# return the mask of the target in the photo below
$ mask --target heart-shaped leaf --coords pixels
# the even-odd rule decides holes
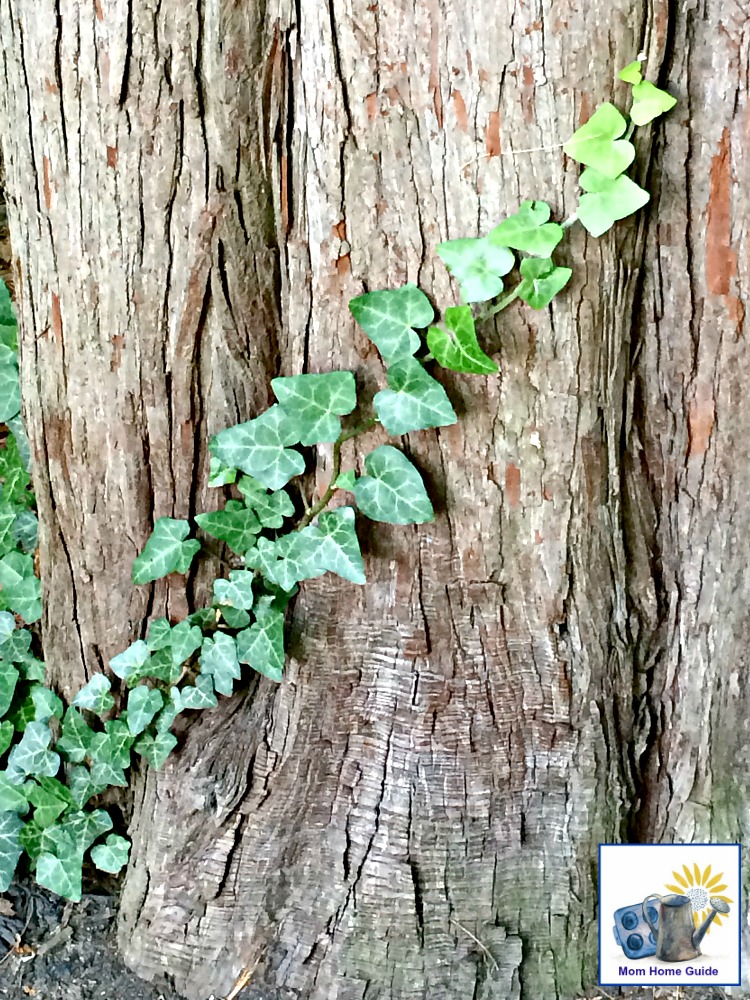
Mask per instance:
[[[211,457],[210,464],[208,485],[211,487],[218,487],[229,484],[235,483],[238,471],[236,468],[226,467],[217,457]]]
[[[285,656],[284,645],[284,612],[275,606],[273,598],[266,596],[259,599],[256,609],[256,620],[251,627],[239,633],[237,637],[237,648],[238,658],[241,663],[248,663],[253,669],[277,682],[281,681]]]
[[[133,562],[132,579],[135,584],[149,583],[173,572],[186,573],[195,555],[200,549],[200,542],[193,540],[186,540],[190,530],[188,521],[162,517],[155,522],[154,529],[141,554]]]
[[[239,469],[258,480],[265,488],[279,490],[293,477],[302,473],[305,467],[304,457],[289,446],[299,443],[299,430],[295,422],[280,405],[275,404],[258,417],[248,422],[225,429],[210,440],[209,450],[226,465]]]
[[[230,572],[229,579],[216,579],[213,586],[214,600],[218,605],[225,605],[244,610],[249,610],[253,607],[254,595],[252,587],[254,574],[246,570],[236,570]]]
[[[259,483],[249,476],[243,476],[238,484],[239,489],[245,498],[246,505],[254,511],[263,527],[276,529],[283,526],[284,519],[294,515],[294,505],[288,494],[283,490],[270,493]]]
[[[581,196],[577,212],[578,219],[592,236],[598,237],[608,230],[615,222],[632,214],[649,202],[650,194],[626,176],[620,176],[613,180],[588,167],[581,175],[580,182],[585,191],[590,192]]]
[[[552,299],[567,283],[570,279],[573,271],[569,268],[556,266],[550,258],[527,258],[521,263],[520,270],[522,278],[519,288],[519,297],[534,309],[542,309],[549,305]]]
[[[74,763],[82,763],[89,753],[95,733],[87,724],[82,715],[75,707],[69,707],[64,718],[61,737],[56,741],[55,749],[64,756],[67,761]]]
[[[180,704],[181,710],[196,710],[216,707],[218,702],[214,692],[214,683],[212,677],[208,675],[200,675],[196,678],[194,686],[186,686],[180,690]]]
[[[243,554],[255,544],[255,537],[262,529],[259,519],[253,510],[242,507],[242,509],[229,508],[222,511],[218,511],[196,515],[195,520],[202,529],[214,537],[227,543],[233,551],[239,554]]]
[[[150,651],[147,644],[144,640],[135,640],[127,649],[113,657],[109,662],[110,669],[122,680],[127,680],[134,670],[144,667],[150,656]]]
[[[149,732],[144,733],[136,743],[134,749],[153,767],[158,770],[163,765],[167,758],[179,741],[171,732],[163,731],[154,735]]]
[[[644,125],[672,109],[678,101],[667,92],[658,88],[648,81],[640,81],[632,89],[633,102],[630,112],[630,118],[638,126]]]
[[[608,102],[600,106],[586,123],[579,128],[563,147],[565,153],[575,160],[595,169],[608,178],[614,179],[630,166],[635,156],[635,148],[630,141],[617,138],[625,132],[628,123],[614,105]]]
[[[16,613],[28,624],[38,621],[42,614],[41,597],[41,583],[34,573],[32,556],[14,550],[0,558],[0,606]]]
[[[305,447],[319,443],[336,441],[341,431],[341,416],[351,413],[356,406],[356,387],[354,375],[347,371],[335,371],[330,373],[301,375],[271,379],[272,388],[284,411],[293,420],[298,431],[300,443]]]
[[[637,60],[630,63],[621,70],[618,74],[618,79],[630,84],[638,84],[642,79],[641,62]]]
[[[80,902],[82,891],[82,872],[81,863],[73,859],[64,862],[52,854],[44,852],[38,856],[36,868],[36,879],[37,883],[58,895],[75,902]]]
[[[78,692],[73,701],[73,705],[93,712],[98,715],[102,715],[114,707],[114,699],[109,693],[112,684],[104,674],[95,674],[89,682]]]
[[[19,832],[24,828],[24,824],[15,811],[0,812],[0,892],[6,892],[12,880],[23,849],[19,842]]]
[[[20,393],[18,368],[15,353],[4,345],[0,344],[0,399],[0,422],[5,423],[20,412]]]
[[[60,757],[48,749],[52,741],[52,734],[47,723],[29,722],[26,726],[21,741],[12,749],[8,759],[9,768],[26,775],[34,775],[55,777],[60,766]]]
[[[125,838],[111,833],[104,844],[97,845],[91,849],[91,858],[98,869],[114,874],[118,873],[128,861],[130,844]]]
[[[380,421],[391,435],[401,435],[413,431],[450,425],[456,423],[457,417],[443,387],[427,373],[421,363],[414,358],[405,358],[389,367],[387,377],[389,388],[376,394],[374,398],[374,405]]]
[[[360,477],[354,485],[354,492],[357,504],[362,513],[373,520],[397,524],[423,523],[434,520],[434,512],[419,472],[404,454],[391,446],[383,445],[365,457],[365,467],[368,475]]]
[[[130,691],[127,706],[127,725],[131,734],[137,736],[145,730],[163,706],[163,696],[159,691],[150,689],[145,686],[139,686]]]
[[[515,264],[515,256],[506,246],[493,244],[488,238],[468,238],[453,240],[439,244],[435,249],[448,268],[460,283],[461,295],[465,302],[481,302],[497,296],[504,288],[502,276],[510,272]]]
[[[563,228],[558,224],[548,222],[551,212],[549,205],[542,201],[527,200],[522,203],[517,211],[502,222],[486,237],[491,243],[500,247],[509,247],[542,257],[548,257],[563,237]]]
[[[320,533],[320,545],[317,558],[321,567],[357,584],[364,584],[366,581],[360,547],[355,528],[355,510],[349,506],[344,506],[322,514],[318,517],[317,527]]]
[[[230,696],[233,692],[234,681],[241,678],[241,670],[237,655],[237,648],[235,639],[225,633],[217,632],[214,637],[204,639],[200,660],[202,674],[213,676],[214,689],[220,694]]]
[[[480,348],[477,341],[474,321],[470,307],[466,305],[446,308],[444,320],[448,330],[441,327],[431,327],[427,335],[427,344],[434,357],[442,367],[458,372],[478,374],[492,374],[498,372],[498,367]]]
[[[11,663],[5,662],[0,662],[0,718],[4,716],[10,707],[12,702],[17,683],[19,679],[19,674],[17,670]]]
[[[386,362],[392,362],[414,354],[420,346],[420,338],[415,331],[427,327],[434,318],[434,310],[427,297],[416,285],[409,283],[400,288],[370,292],[350,300],[349,307],[353,316],[376,346]]]

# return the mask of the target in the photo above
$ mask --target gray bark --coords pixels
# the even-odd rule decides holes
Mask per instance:
[[[34,454],[46,599],[45,646],[51,677],[66,696],[143,630],[148,615],[180,615],[204,594],[210,565],[189,580],[132,589],[129,568],[157,516],[185,516],[219,502],[205,487],[207,436],[266,407],[269,376],[349,367],[368,386],[383,378],[375,351],[350,318],[347,301],[361,291],[416,281],[444,305],[456,294],[433,249],[443,239],[483,234],[527,196],[547,199],[560,218],[575,210],[578,171],[557,148],[603,99],[626,97],[614,73],[643,48],[649,78],[665,83],[682,102],[663,126],[638,132],[640,178],[654,194],[649,208],[598,242],[574,227],[565,253],[576,269],[571,286],[547,312],[511,309],[482,337],[502,365],[500,378],[443,377],[461,422],[403,441],[437,501],[435,525],[368,528],[366,590],[327,577],[305,585],[293,608],[288,672],[280,689],[262,681],[194,722],[172,762],[140,783],[131,833],[135,844],[122,905],[121,944],[126,960],[148,979],[168,975],[190,999],[226,993],[243,968],[254,968],[243,997],[360,1000],[569,997],[596,981],[596,844],[614,840],[741,840],[748,830],[747,767],[748,513],[750,404],[744,393],[748,194],[737,182],[747,159],[747,24],[737,4],[592,2],[582,12],[566,5],[386,1],[244,3],[216,0],[75,4],[67,0],[0,0],[0,119],[21,320],[23,393]],[[330,456],[322,447],[313,480],[319,492],[330,476]],[[381,441],[375,433],[347,456],[357,463]]]

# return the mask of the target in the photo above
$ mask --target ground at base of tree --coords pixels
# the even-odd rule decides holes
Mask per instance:
[[[182,1000],[180,995],[164,987],[151,986],[126,969],[117,955],[113,935],[113,922],[116,910],[116,899],[111,895],[85,894],[80,904],[70,904],[32,885],[13,886],[9,893],[0,897],[0,1000],[158,1000]]]

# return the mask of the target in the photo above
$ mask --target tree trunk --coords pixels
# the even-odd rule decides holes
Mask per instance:
[[[243,997],[360,1000],[569,997],[596,981],[596,845],[603,840],[742,840],[748,830],[747,768],[748,522],[750,399],[741,389],[748,358],[742,327],[748,279],[748,194],[735,183],[747,160],[747,33],[739,5],[591,0],[584,10],[487,0],[276,2],[0,0],[3,72],[0,118],[21,325],[24,406],[34,453],[45,592],[45,649],[51,678],[68,697],[160,613],[179,617],[205,593],[208,565],[189,578],[133,589],[130,567],[157,516],[185,517],[219,502],[206,483],[208,436],[265,408],[271,376],[349,368],[368,386],[384,381],[376,354],[347,311],[348,300],[362,291],[416,281],[443,305],[455,294],[433,247],[443,239],[484,234],[524,198],[544,198],[562,219],[576,208],[577,172],[558,147],[603,99],[626,97],[614,74],[642,48],[648,73],[681,99],[665,125],[638,138],[640,179],[654,194],[649,208],[598,242],[574,226],[565,247],[575,278],[549,311],[512,310],[482,335],[502,367],[501,377],[444,376],[460,423],[406,438],[403,446],[424,474],[439,514],[434,525],[372,527],[366,539],[367,588],[327,577],[305,584],[292,609],[286,679],[279,688],[264,679],[195,721],[174,758],[139,784],[132,828],[134,847],[122,904],[121,945],[127,961],[148,979],[167,975],[190,999],[226,993],[243,967],[255,969]],[[321,446],[314,479],[319,490],[330,476],[330,454]],[[381,441],[375,433],[347,456],[356,463]]]

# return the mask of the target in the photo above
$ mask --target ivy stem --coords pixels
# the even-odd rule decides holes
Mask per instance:
[[[374,416],[347,431],[342,431],[338,438],[334,443],[333,450],[333,459],[331,477],[329,485],[322,497],[308,509],[295,530],[300,531],[310,524],[313,519],[326,508],[337,489],[336,483],[341,471],[341,448],[345,442],[371,429],[378,421]]]
[[[483,321],[492,317],[504,309],[519,297],[522,283],[519,283],[514,289],[502,298],[494,305],[480,312],[477,317],[478,320]]]

